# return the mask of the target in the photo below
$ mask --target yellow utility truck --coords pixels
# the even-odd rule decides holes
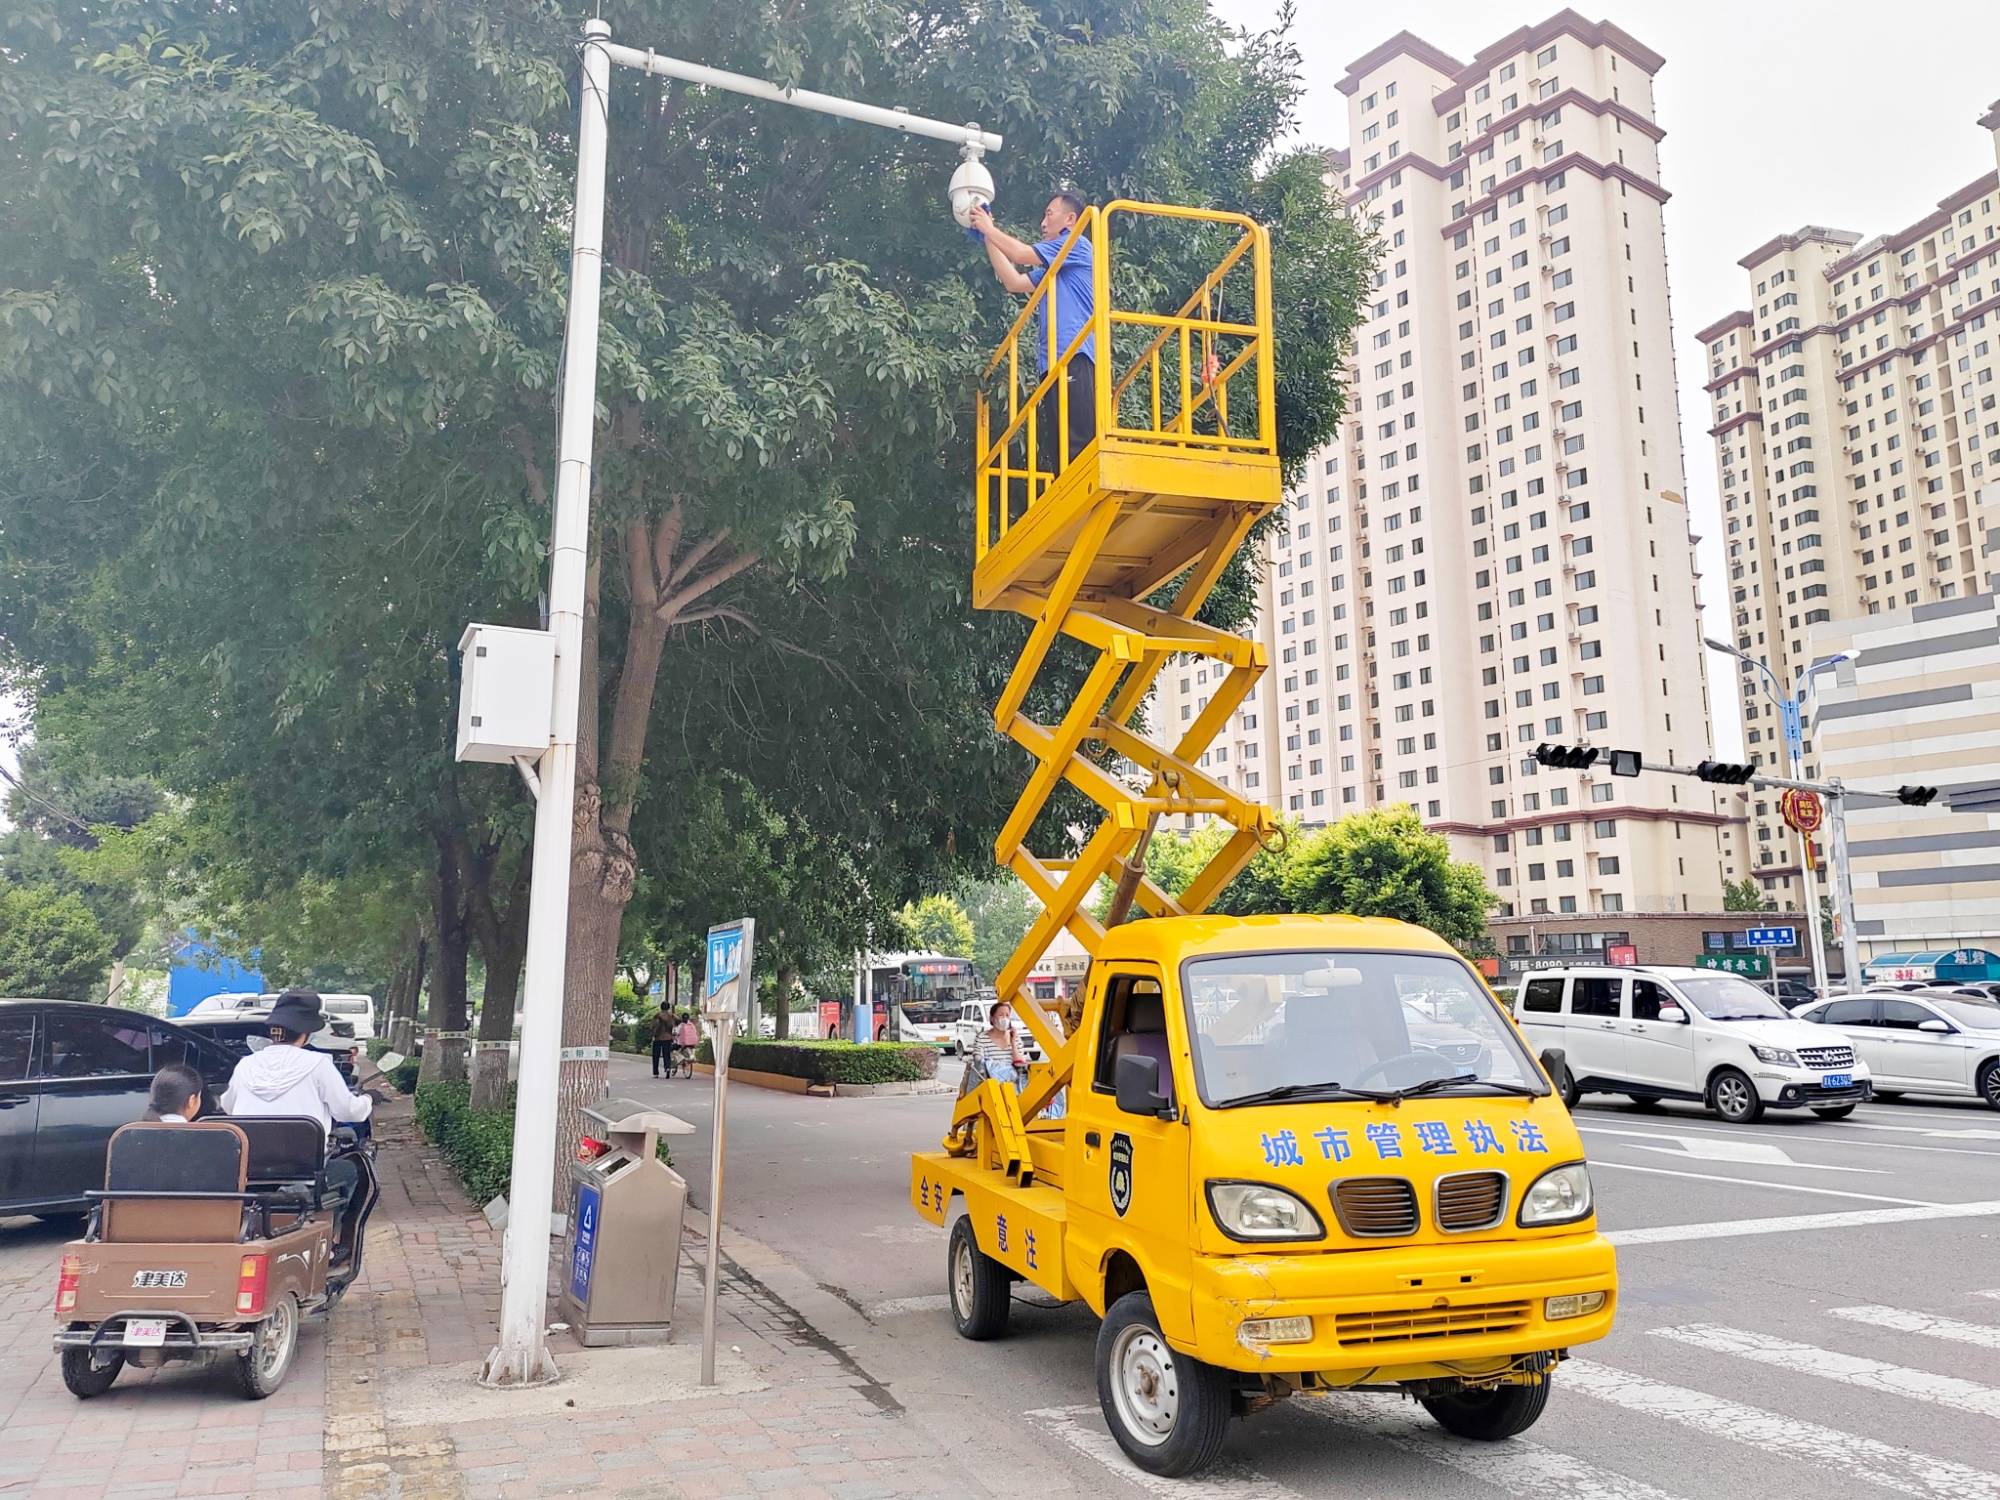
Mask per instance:
[[[1025,794],[1000,834],[995,854],[1044,904],[998,981],[1044,1053],[1019,1082],[979,1079],[961,1093],[941,1149],[914,1155],[909,1192],[917,1213],[950,1231],[946,1282],[955,1326],[971,1340],[1003,1334],[1019,1280],[1100,1314],[1095,1367],[1106,1424],[1136,1465],[1163,1476],[1197,1473],[1219,1453],[1227,1420],[1274,1399],[1337,1389],[1390,1389],[1415,1397],[1449,1431],[1503,1440],[1537,1420],[1567,1349],[1608,1334],[1617,1298],[1613,1250],[1597,1231],[1581,1141],[1550,1080],[1560,1059],[1538,1061],[1473,968],[1433,933],[1398,921],[1337,916],[1212,917],[1204,910],[1259,848],[1283,835],[1269,810],[1203,766],[1203,756],[1267,666],[1261,644],[1199,623],[1197,613],[1252,524],[1281,501],[1273,390],[1269,246],[1264,228],[1239,215],[1121,202],[1087,210],[988,370],[979,401],[976,604],[1026,616],[1028,635],[995,723],[1036,759]],[[1143,853],[1159,817],[1218,817],[1231,835],[1185,890],[1172,896],[1143,877]],[[1126,307],[1112,232],[1162,261],[1203,265],[1178,311]],[[1063,1026],[1024,983],[1060,928],[1092,955],[1080,1006]],[[1023,843],[1058,784],[1067,781],[1103,813],[1073,858],[1038,858]],[[1157,674],[1171,658],[1190,658],[1209,690],[1162,745],[1134,723]],[[1026,717],[1031,686],[1056,651],[1083,648],[1081,693],[1053,726]],[[1082,245],[1090,253],[1095,307],[1065,348],[1056,347],[1058,267]],[[1092,348],[1095,421],[1079,446],[1068,364]],[[1084,904],[1107,878],[1116,892],[1102,922]]]

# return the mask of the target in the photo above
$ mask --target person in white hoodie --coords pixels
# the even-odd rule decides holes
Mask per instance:
[[[374,1101],[370,1094],[350,1092],[329,1056],[309,1049],[306,1042],[323,1025],[318,994],[290,989],[278,997],[267,1020],[271,1044],[237,1062],[221,1102],[224,1112],[238,1116],[303,1116],[316,1118],[329,1136],[334,1122],[356,1123],[370,1118]]]

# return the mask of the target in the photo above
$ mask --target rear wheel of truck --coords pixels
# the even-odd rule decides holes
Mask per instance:
[[[948,1248],[948,1288],[952,1316],[959,1335],[978,1342],[998,1337],[1006,1331],[1011,1305],[1011,1275],[1006,1266],[983,1253],[979,1248],[969,1215],[961,1215],[953,1225]]]
[[[290,1293],[279,1295],[264,1321],[254,1329],[252,1347],[237,1358],[236,1374],[242,1393],[250,1399],[264,1399],[275,1393],[286,1377],[297,1350],[300,1326],[298,1303]]]
[[[1421,1403],[1439,1424],[1455,1435],[1475,1440],[1496,1441],[1516,1436],[1537,1422],[1547,1404],[1552,1382],[1546,1378],[1536,1384],[1507,1386],[1484,1390],[1470,1390],[1451,1395],[1421,1398]]]
[[[1160,1331],[1149,1294],[1139,1290],[1124,1295],[1108,1309],[1095,1346],[1100,1403],[1110,1431],[1129,1458],[1144,1471],[1167,1477],[1185,1477],[1209,1467],[1220,1453],[1231,1407],[1227,1372],[1172,1350]]]
[[[109,1390],[124,1365],[124,1354],[116,1350],[107,1353],[83,1348],[64,1348],[61,1352],[61,1366],[64,1383],[73,1395],[80,1399],[86,1399],[100,1395]]]

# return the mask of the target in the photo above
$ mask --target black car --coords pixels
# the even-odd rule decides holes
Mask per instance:
[[[0,1217],[26,1213],[52,1218],[81,1215],[87,1208],[85,1192],[103,1185],[107,1142],[117,1126],[139,1119],[146,1108],[153,1073],[168,1063],[186,1063],[204,1079],[204,1112],[216,1112],[237,1058],[230,1051],[173,1023],[128,1010],[86,1003],[0,999]]]
[[[240,1059],[268,1044],[268,1022],[261,1018],[203,1017],[194,1019],[184,1019],[177,1023],[182,1029],[207,1038],[230,1052],[233,1058]],[[356,1044],[349,1039],[344,1046],[332,1047],[316,1044],[310,1049],[322,1052],[332,1059],[343,1080],[352,1089],[355,1085],[355,1073],[352,1056]],[[335,1022],[329,1024],[326,1032],[336,1038],[352,1038],[352,1023]]]

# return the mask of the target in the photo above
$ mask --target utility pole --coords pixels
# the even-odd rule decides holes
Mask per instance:
[[[581,44],[581,98],[558,443],[558,471],[551,528],[548,633],[553,645],[554,669],[546,749],[514,761],[537,800],[523,999],[523,1021],[498,1340],[482,1369],[482,1384],[509,1387],[542,1383],[558,1375],[544,1337],[549,1247],[555,1188],[554,1160],[570,877],[585,571],[588,551],[611,74],[614,65],[959,145],[960,161],[949,188],[954,211],[994,196],[982,153],[1002,149],[1003,139],[973,123],[960,125],[756,79],[610,42],[610,23],[596,17],[585,22]]]

